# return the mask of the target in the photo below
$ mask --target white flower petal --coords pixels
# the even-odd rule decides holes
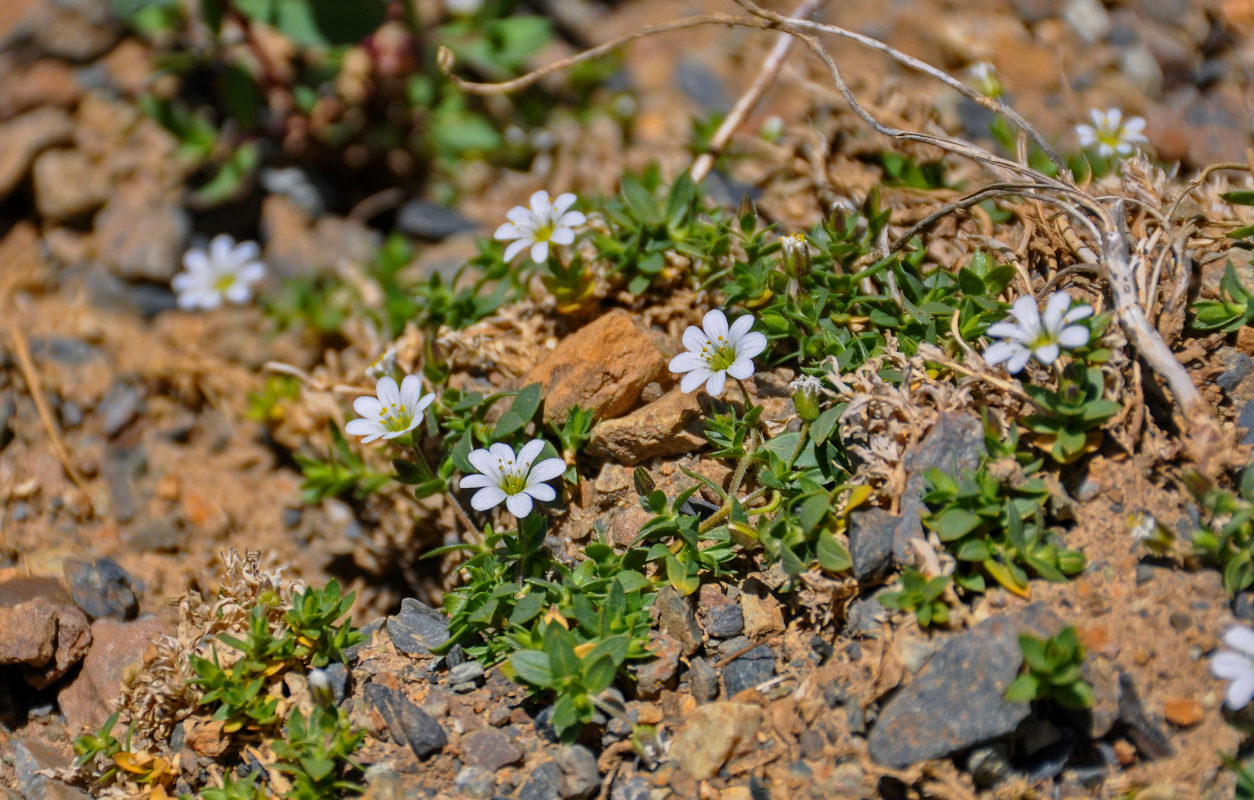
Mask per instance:
[[[225,234],[219,234],[211,240],[209,248],[209,257],[219,268],[231,260],[233,251],[235,244],[233,238]]]
[[[198,248],[188,250],[183,257],[183,263],[188,272],[195,274],[202,273],[208,273],[211,269],[209,258],[206,252]]]
[[[236,246],[233,252],[233,256],[237,261],[238,264],[242,264],[255,261],[259,258],[261,253],[260,246],[255,241],[243,241]]]
[[[727,374],[736,379],[742,380],[746,380],[754,374],[754,365],[752,359],[745,357],[741,357],[732,363],[726,370]]]
[[[1227,629],[1222,638],[1227,646],[1237,651],[1254,657],[1254,630],[1248,627],[1235,625]]]
[[[490,444],[488,449],[495,462],[507,465],[515,464],[517,460],[514,451],[510,446],[500,442]]]
[[[1124,131],[1129,137],[1134,136],[1139,136],[1146,129],[1146,120],[1141,117],[1130,117],[1124,124]]]
[[[737,344],[736,351],[738,357],[746,357],[751,358],[755,357],[761,353],[766,349],[768,343],[765,335],[759,332],[750,332],[743,336]]]
[[[714,397],[718,397],[724,391],[726,380],[726,371],[719,371],[714,373],[707,379],[706,389],[707,393]]]
[[[553,479],[563,474],[568,469],[564,459],[554,457],[544,460],[533,466],[528,476],[526,486],[532,486]]]
[[[468,454],[467,459],[478,471],[491,479],[494,483],[499,484],[502,479],[502,474],[500,470],[497,466],[497,460],[488,449],[475,449]]]
[[[672,358],[668,366],[670,371],[674,373],[682,373],[703,367],[706,363],[697,352],[685,351]]]
[[[680,387],[682,392],[686,394],[692,392],[702,385],[712,374],[707,368],[701,367],[687,373],[681,381]]]
[[[530,495],[523,493],[506,496],[505,502],[508,511],[517,518],[521,519],[529,515],[533,508],[533,501]]]
[[[516,224],[521,230],[525,231],[534,227],[536,223],[535,217],[529,208],[522,206],[515,206],[507,212],[506,217],[510,221]]]
[[[498,505],[508,497],[504,491],[497,486],[486,486],[475,493],[471,499],[471,504],[472,508],[478,511],[484,511],[492,508]]]
[[[503,260],[506,262],[510,262],[520,253],[532,245],[532,242],[524,238],[520,238],[507,247],[504,253]]]
[[[705,332],[695,326],[689,326],[685,331],[682,337],[682,341],[686,349],[698,355],[705,346],[709,340]]]
[[[538,264],[542,264],[546,262],[548,258],[548,248],[549,246],[547,241],[540,241],[534,243],[531,248],[531,257],[532,261]]]
[[[525,444],[519,451],[516,460],[519,465],[520,471],[526,470],[544,449],[545,442],[540,439],[533,439]]]
[[[223,294],[227,300],[234,304],[239,305],[246,304],[251,300],[252,294],[251,289],[245,284],[237,282],[226,289]]]
[[[560,217],[576,202],[577,198],[575,194],[567,192],[560,195],[554,200],[551,206],[551,213],[553,217]]]
[[[721,337],[726,338],[729,331],[727,320],[723,312],[718,309],[712,309],[705,314],[703,319],[702,326],[707,337],[712,341],[716,341]]]
[[[193,287],[199,284],[198,278],[189,272],[180,272],[174,276],[171,282],[172,289],[177,293],[184,293],[188,291]]]
[[[1032,354],[1027,348],[1017,348],[1005,365],[1006,370],[1011,374],[1016,374],[1022,370],[1030,359]]]
[[[1233,711],[1244,707],[1249,704],[1254,695],[1254,674],[1235,679],[1228,687],[1225,697],[1225,705]]]
[[[1232,680],[1248,675],[1254,674],[1254,664],[1249,657],[1233,651],[1222,650],[1212,657],[1210,664],[1212,674],[1218,678]]]
[[[582,212],[576,211],[571,211],[562,215],[557,221],[558,226],[574,228],[586,224],[587,220],[586,216]]]
[[[459,487],[464,489],[477,488],[482,488],[495,485],[491,478],[485,475],[476,473],[462,477],[459,482]]]
[[[401,400],[399,387],[395,379],[390,376],[386,376],[377,380],[376,387],[376,394],[382,406],[388,406],[399,405]]]
[[[435,401],[436,397],[434,393],[428,393],[427,395],[420,397],[414,407],[414,414],[420,414]]]
[[[1025,341],[1027,338],[1024,331],[1017,324],[1006,321],[1002,321],[993,324],[988,327],[986,334],[993,337],[1011,339],[1018,341]]]
[[[499,226],[494,233],[494,239],[503,241],[517,239],[523,236],[523,233],[515,223],[507,222]]]
[[[524,489],[524,493],[529,495],[538,501],[545,502],[550,502],[556,499],[556,492],[553,487],[546,484],[541,483],[534,485],[530,485]]]
[[[554,231],[549,240],[551,243],[559,245],[569,245],[573,243],[575,239],[574,231],[568,227],[557,227]]]
[[[381,413],[381,404],[377,398],[369,396],[360,396],[354,400],[353,407],[357,414],[362,417],[372,419],[377,419]]]
[[[1039,330],[1040,326],[1040,316],[1036,301],[1032,297],[1025,295],[1018,298],[1012,306],[1010,313],[1019,323],[1021,328],[1026,331],[1030,329]]]
[[[534,217],[538,220],[543,220],[547,219],[551,212],[552,206],[550,201],[548,192],[545,190],[539,190],[531,195],[529,202],[530,209]]]
[[[415,375],[407,375],[403,379],[400,385],[400,393],[401,401],[404,405],[406,409],[412,413],[416,410],[418,401],[422,393],[421,379]]]
[[[729,327],[728,336],[729,340],[735,343],[746,334],[747,334],[752,327],[754,321],[751,315],[743,315],[735,320]]]
[[[1065,348],[1072,349],[1084,346],[1088,344],[1090,336],[1089,330],[1081,325],[1072,325],[1065,328],[1058,334],[1057,339],[1058,344]]]
[[[1041,363],[1049,365],[1054,363],[1058,358],[1060,354],[1060,349],[1057,343],[1049,342],[1034,349],[1033,353],[1037,359]]]
[[[1052,333],[1057,331],[1061,325],[1062,320],[1065,313],[1071,305],[1071,297],[1064,291],[1059,291],[1051,294],[1046,303],[1046,309],[1043,315],[1043,325],[1046,331]]]
[[[266,274],[266,267],[262,262],[252,261],[243,265],[237,273],[237,280],[246,284],[253,284],[263,280]]]
[[[985,350],[982,357],[988,365],[994,366],[1010,359],[1017,352],[1023,347],[1004,341],[1000,341],[992,344]]]
[[[362,419],[355,419],[348,422],[345,427],[345,431],[350,435],[355,436],[380,436],[387,431],[376,420]]]
[[[1085,304],[1080,304],[1070,309],[1062,320],[1065,325],[1083,319],[1093,316],[1094,310],[1092,306]]]

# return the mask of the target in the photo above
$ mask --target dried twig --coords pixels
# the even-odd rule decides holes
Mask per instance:
[[[65,472],[78,489],[86,491],[85,483],[73,465],[56,423],[47,404],[42,388],[38,373],[34,366],[26,337],[17,324],[10,324],[9,332],[20,369],[44,429]]]

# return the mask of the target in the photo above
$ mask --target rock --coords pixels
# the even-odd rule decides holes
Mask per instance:
[[[298,167],[266,168],[260,172],[260,182],[264,189],[271,194],[284,196],[311,218],[316,218],[325,213],[325,203],[321,192],[311,179],[306,171]]]
[[[684,57],[679,60],[674,72],[675,81],[687,97],[702,108],[705,112],[724,114],[731,109],[732,101],[721,79],[702,62],[690,57]]]
[[[125,532],[123,537],[127,544],[138,552],[177,553],[184,549],[189,537],[190,532],[179,525],[175,517],[168,515],[151,520]]]
[[[341,263],[364,264],[372,262],[381,240],[380,234],[359,221],[327,215],[311,220],[309,214],[286,196],[272,195],[264,200],[261,213],[261,232],[265,244],[263,258],[279,278],[313,275],[338,268]]]
[[[1217,351],[1216,355],[1225,367],[1224,372],[1215,378],[1214,382],[1222,388],[1226,394],[1231,394],[1247,376],[1254,372],[1254,360],[1244,353],[1231,348],[1224,347]]]
[[[615,509],[611,512],[608,526],[606,530],[607,538],[614,545],[625,548],[630,546],[635,540],[641,528],[652,519],[653,515],[634,501],[625,509]]]
[[[27,683],[37,689],[43,689],[55,682],[87,654],[92,641],[88,620],[57,581],[49,578],[13,578],[0,583],[0,663],[21,665]]]
[[[119,381],[114,383],[97,408],[97,414],[101,418],[102,430],[111,438],[116,436],[137,417],[142,408],[144,393],[140,388]]]
[[[901,518],[881,508],[871,508],[851,514],[848,538],[854,576],[861,585],[884,579],[893,567],[893,546]]]
[[[1094,45],[1110,33],[1111,23],[1108,15],[1103,5],[1097,0],[1068,0],[1062,14],[1063,18],[1087,44]]]
[[[621,418],[603,420],[594,427],[588,445],[590,455],[611,459],[624,464],[635,464],[654,457],[685,454],[697,451],[707,444],[703,432],[703,416],[697,401],[697,393],[685,394],[677,386],[660,398]]]
[[[70,142],[73,132],[73,127],[70,117],[63,111],[53,108],[40,108],[4,123],[0,125],[0,200],[6,198],[28,173],[35,158],[43,151],[53,146]]]
[[[724,604],[711,607],[706,609],[705,614],[706,631],[710,637],[725,639],[740,635],[744,629],[744,618],[740,603],[726,602]]]
[[[699,656],[689,659],[689,669],[687,676],[689,689],[695,699],[699,702],[708,702],[717,697],[719,691],[718,674],[706,659]]]
[[[94,221],[96,249],[101,259],[118,275],[129,280],[146,280],[166,283],[180,270],[181,260],[191,225],[187,214],[173,197],[164,197],[159,189],[137,180],[131,180],[118,187]]]
[[[900,769],[917,761],[944,757],[1013,732],[1030,713],[1030,704],[1006,701],[1004,692],[1017,676],[1023,661],[1017,638],[1021,632],[1050,636],[1063,626],[1054,614],[1038,603],[1018,613],[989,618],[971,630],[947,639],[915,679],[898,692],[883,708],[868,740],[870,755],[877,763]]]
[[[476,661],[468,661],[453,667],[449,672],[449,683],[455,686],[462,684],[473,684],[484,676],[485,671],[482,665]]]
[[[1176,90],[1163,102],[1146,109],[1147,133],[1158,156],[1168,160],[1183,160],[1194,166],[1240,159],[1248,142],[1248,127],[1243,124],[1234,102],[1240,102],[1241,92],[1234,86],[1222,84],[1203,94],[1190,85]]]
[[[438,241],[458,233],[476,230],[480,227],[478,223],[466,218],[455,210],[446,206],[416,199],[404,203],[398,212],[396,224],[401,231],[411,236],[430,240]]]
[[[1193,698],[1169,698],[1164,705],[1164,715],[1168,722],[1178,727],[1192,727],[1203,720],[1204,712],[1202,704]]]
[[[924,509],[922,498],[926,485],[925,475],[933,466],[948,475],[956,477],[965,469],[975,469],[986,450],[983,427],[978,418],[968,412],[953,411],[941,413],[928,433],[905,453],[903,464],[909,476],[900,510],[900,520],[896,527],[892,553],[899,564],[913,563],[915,557],[910,542],[922,536],[921,514]]]
[[[561,785],[561,797],[567,800],[586,800],[596,793],[601,783],[601,779],[596,756],[587,748],[578,744],[561,747],[554,755],[555,760],[561,771],[563,778]]]
[[[18,786],[25,800],[91,800],[88,795],[66,784],[41,774],[44,770],[59,770],[70,766],[71,757],[62,754],[45,742],[31,738],[18,740],[12,748],[13,765],[17,775]]]
[[[659,628],[680,643],[684,657],[691,655],[701,646],[703,640],[702,633],[689,600],[681,595],[671,586],[666,586],[657,592],[654,606],[659,612]]]
[[[1175,752],[1166,733],[1154,719],[1145,711],[1131,675],[1121,671],[1118,680],[1118,700],[1119,718],[1129,739],[1136,745],[1136,749],[1145,760],[1171,757]]]
[[[108,198],[110,189],[108,177],[103,169],[80,151],[58,149],[44,152],[34,161],[32,175],[37,209],[42,216],[53,221],[71,220],[99,209]]]
[[[113,516],[120,522],[129,521],[139,512],[141,500],[136,495],[135,485],[139,478],[147,469],[147,455],[141,445],[129,448],[111,447],[106,449],[100,470],[105,479],[110,495]]]
[[[493,772],[505,766],[519,762],[523,756],[523,752],[510,736],[500,730],[489,728],[472,733],[461,742],[460,747],[463,759],[466,763]]]
[[[610,795],[611,800],[649,800],[652,796],[651,785],[645,776],[637,774],[623,781],[616,781],[613,785]]]
[[[741,691],[754,688],[774,676],[776,657],[774,651],[765,643],[747,652],[726,665],[723,670],[724,695],[732,699]]]
[[[448,743],[447,734],[435,719],[411,702],[402,691],[371,682],[365,686],[366,701],[379,712],[387,725],[394,742],[408,745],[417,758],[421,759],[443,748]]]
[[[1246,430],[1246,433],[1242,436],[1241,443],[1246,444],[1254,443],[1254,399],[1244,405],[1241,410],[1236,423],[1237,428]]]
[[[78,674],[58,692],[58,702],[71,730],[82,728],[97,729],[108,717],[127,680],[144,666],[146,650],[160,636],[174,634],[173,630],[158,617],[149,616],[132,622],[123,622],[107,617],[98,620],[91,625],[92,645]]]
[[[418,600],[413,598],[406,598],[402,603],[400,613],[387,619],[386,627],[388,634],[399,651],[411,655],[432,655],[432,649],[439,647],[448,641],[448,620],[443,614]]]
[[[550,354],[528,372],[519,385],[541,383],[544,389],[544,421],[559,426],[564,423],[571,408],[576,405],[591,410],[598,419],[614,418],[635,405],[645,385],[656,378],[666,366],[666,360],[647,333],[641,329],[626,310],[614,309],[564,338]]]
[[[760,597],[745,591],[740,597],[740,604],[742,609],[744,634],[751,639],[758,640],[775,633],[782,633],[784,629],[782,610],[778,600],[769,594]]]
[[[466,765],[459,771],[454,781],[454,787],[459,794],[475,798],[485,799],[491,796],[495,781],[494,772],[476,766]]]
[[[517,795],[518,800],[560,800],[563,796],[562,791],[563,776],[560,768],[554,761],[545,761],[534,767],[520,788]]]
[[[84,14],[79,10],[52,4],[51,17],[33,30],[36,43],[46,54],[81,63],[90,61],[106,53],[120,38],[120,30],[103,18],[94,18],[95,14]]]
[[[683,645],[665,633],[651,632],[647,648],[655,658],[636,667],[637,693],[641,698],[654,698],[665,689],[673,688]]]
[[[138,602],[133,589],[130,575],[112,560],[107,558],[100,558],[93,562],[88,562],[70,559],[64,563],[63,570],[73,599],[78,606],[92,620],[108,617],[123,621],[134,618],[138,613]]]
[[[689,714],[683,728],[675,735],[668,752],[669,759],[690,776],[699,781],[713,778],[738,745],[752,742],[763,722],[763,711],[756,705],[727,702],[717,702],[698,707]]]
[[[71,108],[77,101],[82,92],[73,67],[61,61],[42,59],[35,62],[16,75],[7,76],[0,86],[0,119],[7,119],[34,108],[45,107]]]

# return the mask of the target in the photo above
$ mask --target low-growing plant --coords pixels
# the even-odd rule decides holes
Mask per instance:
[[[311,588],[293,594],[291,609],[285,613],[283,618],[297,639],[293,652],[294,657],[314,667],[323,667],[332,661],[345,662],[344,650],[363,641],[363,634],[347,620],[337,625],[337,621],[344,619],[349,612],[355,598],[355,592],[343,594],[336,579],[332,580],[321,589]]]
[[[362,768],[351,759],[364,742],[365,732],[353,727],[346,712],[334,705],[320,705],[307,716],[298,709],[293,710],[287,721],[284,739],[274,741],[271,746],[278,758],[274,768],[290,777],[292,787],[284,795],[285,800],[321,800],[348,792],[359,793],[363,786],[345,777],[352,772],[359,772]]]
[[[1074,361],[1062,370],[1056,390],[1025,383],[1022,387],[1037,407],[1037,412],[1020,419],[1021,424],[1036,435],[1037,443],[1058,463],[1070,463],[1101,446],[1101,425],[1122,410],[1121,403],[1104,398],[1104,376],[1099,368]]]
[[[1074,627],[1068,626],[1052,637],[1043,639],[1027,634],[1019,635],[1019,643],[1023,658],[1024,670],[1008,688],[1005,695],[1007,699],[1016,702],[1029,702],[1046,699],[1055,701],[1069,709],[1085,709],[1093,706],[1094,698],[1093,687],[1084,680],[1082,672],[1086,652],[1079,641]]]
[[[1194,316],[1190,324],[1195,330],[1232,332],[1254,322],[1254,295],[1244,287],[1230,260],[1226,263],[1224,274],[1220,284],[1220,300],[1199,300],[1192,305]]]
[[[303,501],[308,504],[316,504],[329,497],[340,497],[348,494],[361,498],[378,490],[390,480],[388,475],[375,472],[367,466],[364,459],[349,446],[340,430],[333,425],[328,427],[329,442],[325,459],[319,459],[298,453],[294,457],[304,476],[301,486]]]
[[[1235,490],[1224,489],[1196,472],[1189,472],[1184,475],[1186,484],[1201,506],[1205,516],[1199,523],[1191,537],[1194,551],[1203,561],[1221,571],[1225,588],[1234,595],[1254,585],[1254,465],[1249,465],[1241,474]]]
[[[941,596],[952,581],[949,575],[939,575],[929,579],[912,567],[906,567],[901,576],[901,590],[878,594],[879,601],[887,607],[914,613],[920,627],[926,628],[932,625],[946,625],[949,619],[949,607]]]

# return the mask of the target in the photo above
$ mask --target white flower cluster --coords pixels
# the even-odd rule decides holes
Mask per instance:
[[[1254,630],[1244,626],[1233,626],[1226,631],[1222,640],[1230,649],[1220,650],[1210,661],[1211,672],[1217,678],[1230,681],[1225,696],[1225,705],[1232,710],[1237,710],[1249,704],[1254,697]]]

